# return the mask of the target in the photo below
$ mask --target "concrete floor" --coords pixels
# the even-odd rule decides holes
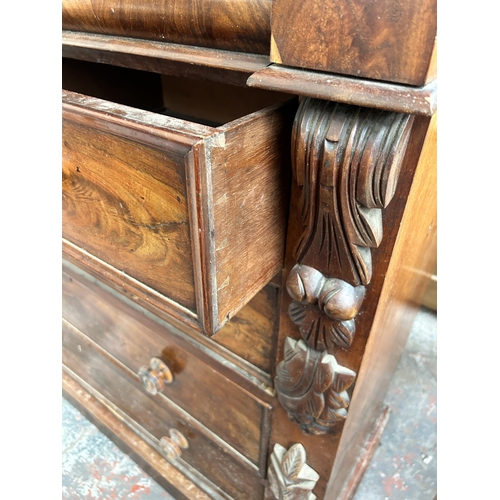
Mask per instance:
[[[422,308],[415,322],[397,371],[385,400],[391,409],[391,415],[379,445],[353,500],[433,500],[437,490],[437,440],[436,361],[437,319],[435,313]],[[176,499],[167,493],[104,435],[67,402],[63,400],[62,437],[63,441],[62,474],[62,498],[74,500],[99,500],[118,499],[143,500]]]

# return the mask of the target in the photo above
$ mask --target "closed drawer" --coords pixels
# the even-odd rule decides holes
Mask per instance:
[[[107,403],[115,406],[140,427],[133,424],[135,431],[141,434],[141,428],[146,431],[146,437],[162,451],[159,441],[164,438],[172,439],[171,429],[175,433],[180,432],[185,441],[179,449],[180,456],[165,455],[174,465],[187,463],[232,498],[245,500],[262,498],[263,492],[262,481],[254,467],[244,461],[229,447],[193,418],[165,399],[163,402],[146,394],[143,390],[138,378],[100,348],[75,327],[63,320],[63,365],[68,372],[92,387]],[[221,418],[228,416],[220,408]]]
[[[208,358],[209,362],[202,361],[189,350],[189,341],[184,341],[181,348],[178,335],[170,331],[95,285],[69,271],[63,274],[63,318],[101,347],[134,374],[138,375],[142,367],[148,367],[151,358],[159,358],[167,365],[173,376],[173,381],[166,385],[155,397],[160,404],[167,398],[179,406],[230,445],[264,474],[270,422],[271,407],[216,371],[217,362]]]
[[[66,248],[87,259],[122,286],[161,303],[163,309],[181,319],[196,325],[209,335],[214,334],[282,268],[287,205],[290,129],[296,102],[277,104],[240,116],[244,112],[284,97],[265,94],[254,97],[243,94],[230,98],[231,91],[224,88],[217,101],[217,90],[201,82],[194,85],[181,79],[71,60],[64,78],[66,89],[91,92],[95,97],[67,90],[63,90],[63,237],[70,242]],[[166,115],[184,116],[199,114],[190,121]],[[210,89],[208,96],[196,89]]]

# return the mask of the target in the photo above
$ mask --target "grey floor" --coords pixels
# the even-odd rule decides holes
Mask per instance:
[[[391,415],[379,445],[355,496],[355,500],[433,500],[437,489],[437,439],[436,362],[437,318],[434,312],[423,309],[418,314],[397,371],[385,400],[391,409]],[[175,500],[95,427],[67,402],[63,399],[62,431],[63,447],[62,468],[62,498],[74,500],[143,499],[153,500],[166,499]]]

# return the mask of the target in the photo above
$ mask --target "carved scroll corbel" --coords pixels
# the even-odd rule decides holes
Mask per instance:
[[[333,431],[335,423],[345,418],[349,401],[346,389],[354,382],[355,372],[339,365],[327,351],[336,346],[347,350],[353,342],[356,328],[355,320],[361,308],[372,273],[371,249],[379,246],[383,237],[382,211],[393,198],[413,123],[413,116],[307,98],[300,103],[294,123],[292,156],[294,180],[300,191],[298,206],[298,233],[293,255],[297,263],[288,276],[286,286],[293,301],[289,307],[290,318],[299,328],[303,341],[296,342],[289,338],[285,343],[285,360],[278,365],[275,382],[278,398],[290,416],[306,433],[321,434]]]
[[[279,444],[275,444],[271,455],[270,464],[268,471],[268,477],[271,491],[277,500],[315,500],[317,497],[312,492],[320,476],[310,466],[306,464],[306,453],[302,444],[296,443],[287,450]]]

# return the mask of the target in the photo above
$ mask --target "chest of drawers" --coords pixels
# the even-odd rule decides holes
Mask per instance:
[[[358,2],[337,2],[335,12],[314,0],[304,2],[248,0],[162,2],[140,8],[136,1],[90,4],[76,0],[63,1],[63,393],[178,498],[271,499],[351,498],[388,417],[382,402],[426,284],[426,272],[433,267],[435,232],[435,4],[421,0],[419,12],[387,0],[379,12]],[[403,28],[410,27],[421,36],[410,40]],[[406,59],[401,58],[401,43],[406,47]]]

